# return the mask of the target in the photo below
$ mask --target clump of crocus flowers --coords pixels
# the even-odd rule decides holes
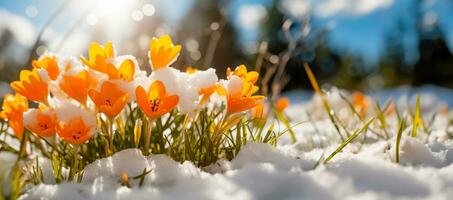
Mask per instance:
[[[65,154],[67,147],[72,147],[74,156],[73,167],[77,167],[79,157],[90,156],[97,158],[110,155],[119,150],[133,147],[142,149],[144,154],[156,153],[167,153],[177,160],[196,160],[200,166],[214,162],[220,155],[230,154],[230,148],[239,144],[232,144],[225,140],[226,132],[232,135],[238,126],[248,125],[247,121],[260,119],[259,127],[263,127],[269,115],[268,110],[271,106],[281,113],[288,105],[287,99],[281,99],[275,103],[270,103],[263,95],[258,95],[260,89],[256,85],[260,75],[243,65],[227,70],[225,79],[219,79],[214,68],[205,70],[189,67],[184,71],[171,67],[180,54],[181,45],[175,45],[167,34],[158,38],[151,38],[148,54],[151,74],[147,73],[145,68],[139,66],[136,57],[129,55],[118,55],[112,43],[108,42],[103,45],[93,42],[89,48],[86,57],[82,56],[78,58],[45,52],[39,59],[32,62],[32,69],[25,69],[21,71],[19,79],[11,83],[11,87],[15,94],[6,94],[3,99],[3,105],[0,117],[9,123],[9,127],[23,143],[29,141],[31,145],[38,145],[40,150],[60,154]],[[198,153],[196,145],[205,145]],[[268,138],[260,141],[275,141]],[[210,155],[205,158],[199,154]],[[254,109],[248,116],[247,111]],[[184,152],[179,155],[174,152]]]

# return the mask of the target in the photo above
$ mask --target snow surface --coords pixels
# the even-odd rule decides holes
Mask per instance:
[[[135,149],[130,149],[117,153],[112,157],[99,160],[86,167],[82,184],[70,183],[64,183],[59,185],[49,184],[43,184],[33,187],[21,199],[183,199],[342,199],[447,199],[453,195],[453,167],[452,162],[453,146],[446,147],[442,146],[438,155],[431,149],[415,140],[403,141],[403,153],[401,159],[405,162],[413,165],[399,165],[389,162],[390,156],[384,152],[387,145],[384,141],[367,146],[367,150],[357,154],[347,152],[340,154],[332,163],[312,169],[322,151],[318,149],[307,152],[295,150],[295,146],[276,149],[267,144],[251,143],[247,144],[237,157],[230,162],[226,161],[220,161],[211,167],[211,173],[201,170],[188,161],[180,164],[163,155],[153,155],[146,157]],[[143,188],[138,188],[138,180],[131,180],[132,189],[121,185],[119,176],[123,170],[131,177],[141,174],[144,168],[153,170],[147,175]],[[422,152],[422,156],[415,155]]]
[[[321,156],[327,157],[338,145],[340,140],[335,130],[328,120],[319,97],[306,93],[306,97],[298,93],[288,94],[293,103],[285,113],[295,122],[308,122],[308,112],[313,123],[305,123],[294,128],[299,142],[292,144],[288,134],[282,137],[277,147],[253,142],[248,143],[232,161],[221,160],[205,168],[199,168],[190,162],[178,163],[163,155],[143,156],[141,152],[135,149],[128,149],[117,153],[111,157],[98,160],[85,168],[82,183],[67,182],[56,185],[52,179],[51,168],[43,169],[45,183],[30,187],[20,199],[180,199],[380,199],[450,199],[453,195],[453,142],[448,135],[452,131],[448,126],[449,113],[441,112],[443,104],[451,105],[447,97],[452,92],[429,86],[417,90],[422,96],[422,108],[423,116],[429,118],[440,109],[433,121],[432,131],[429,136],[421,131],[416,138],[408,137],[412,127],[410,126],[404,131],[400,146],[400,164],[395,163],[395,137],[397,126],[395,116],[388,116],[388,124],[389,140],[380,139],[370,130],[360,136],[355,140],[364,142],[351,143],[326,164],[316,165]],[[342,122],[353,130],[362,124],[355,119],[339,96],[339,92],[345,92],[334,88],[327,93],[330,104]],[[396,88],[396,92],[386,91],[380,93],[390,95],[401,108],[414,108],[413,91],[407,92]],[[125,173],[131,178],[140,175],[144,169],[151,170],[144,180],[143,186],[139,188],[139,180],[130,178],[131,188],[121,185],[121,174]],[[310,100],[297,103],[294,97]],[[43,158],[39,163],[47,163]],[[373,125],[371,129],[380,130]]]

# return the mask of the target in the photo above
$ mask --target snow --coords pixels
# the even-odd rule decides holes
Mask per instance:
[[[201,71],[203,70],[198,70],[192,74],[189,75],[189,80],[192,85],[197,88],[200,89],[204,87],[209,87],[214,85],[218,82],[218,78],[216,72],[217,71],[213,68],[208,68],[207,70]]]
[[[0,152],[0,188],[1,186],[0,190],[4,191],[6,196],[7,195],[8,195],[10,190],[11,190],[10,176],[9,175],[11,171],[11,169],[15,163],[16,159],[17,161],[17,157],[15,154],[8,152]]]
[[[123,171],[130,176],[137,176],[141,174],[143,170],[149,168],[149,165],[139,150],[135,149],[128,149],[120,152],[108,158],[100,159],[89,165],[85,168],[83,181],[88,183],[94,181],[96,177],[103,176],[114,176],[115,174],[119,175]]]
[[[273,168],[284,170],[289,170],[294,167],[296,167],[300,165],[299,161],[294,157],[288,156],[275,149],[268,145],[264,145],[257,143],[251,143],[246,146],[241,151],[233,161],[232,159],[231,165],[233,169],[240,169],[247,166],[251,164],[253,165],[257,163],[271,163]]]
[[[410,137],[407,137],[401,141],[401,151],[400,155],[402,158],[399,162],[406,165],[417,165],[415,166],[425,165],[435,167],[439,167],[443,166],[443,160],[440,155],[436,154],[435,152],[431,152],[430,149],[418,140]],[[392,148],[390,152],[396,151]]]
[[[441,147],[442,151],[450,152],[450,159],[437,159],[431,149],[413,139],[408,142],[403,142],[402,165],[389,162],[390,156],[383,152],[379,152],[383,144],[366,146],[376,152],[365,151],[357,154],[351,153],[342,153],[327,165],[322,165],[316,169],[312,169],[321,151],[316,150],[304,152],[295,150],[294,147],[276,148],[266,144],[250,143],[243,148],[237,157],[230,162],[226,161],[219,161],[216,165],[224,170],[215,173],[203,171],[189,162],[178,163],[163,155],[153,155],[146,157],[135,149],[127,149],[116,154],[111,157],[98,160],[85,168],[82,184],[70,183],[63,183],[59,185],[43,184],[32,187],[21,199],[34,199],[40,197],[44,199],[138,199],[234,199],[371,199],[402,199],[406,198],[429,199],[447,199],[452,194],[453,180],[452,172],[453,168],[451,157],[453,147]],[[145,168],[152,171],[146,176],[144,186],[140,188],[137,180],[131,180],[132,189],[120,185],[120,174],[124,171],[131,177],[141,174]],[[295,157],[293,151],[297,152]],[[411,162],[411,165],[404,164]]]
[[[247,143],[232,161],[221,160],[209,166],[200,168],[188,161],[179,163],[164,155],[156,155],[144,156],[138,149],[127,149],[117,153],[111,157],[100,159],[87,166],[81,183],[69,182],[54,184],[51,175],[52,170],[45,160],[40,160],[40,166],[44,167],[44,183],[29,188],[20,199],[206,199],[380,199],[450,199],[453,194],[453,141],[448,137],[447,126],[448,113],[440,113],[434,120],[431,135],[420,131],[416,138],[408,137],[413,127],[409,126],[404,130],[400,146],[400,163],[395,162],[396,117],[388,116],[389,140],[378,139],[370,130],[358,137],[355,141],[364,141],[349,144],[327,163],[318,163],[321,157],[327,157],[338,145],[340,140],[319,103],[319,97],[314,96],[302,97],[310,100],[305,102],[292,101],[292,105],[285,111],[293,122],[305,121],[306,123],[296,126],[294,130],[299,141],[293,144],[287,134],[283,136],[276,147],[266,144],[251,142]],[[346,124],[357,128],[358,121],[352,119],[339,95],[340,89],[331,89],[326,95],[333,109]],[[417,91],[431,91],[429,98],[422,98],[422,104],[433,109],[422,109],[423,116],[433,114],[441,103],[447,103],[439,90],[432,87],[425,87]],[[143,186],[139,187],[139,180],[131,178],[142,174],[144,170],[151,171],[145,176]],[[121,186],[121,173],[127,173],[131,187]],[[411,95],[405,97],[405,108],[414,107]],[[307,123],[307,112],[312,115],[314,123]],[[382,91],[398,99],[396,93]],[[369,127],[378,131],[378,127]]]

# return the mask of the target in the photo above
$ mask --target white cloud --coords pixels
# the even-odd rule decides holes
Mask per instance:
[[[282,0],[280,4],[280,8],[287,12],[291,15],[299,18],[303,16],[309,12],[310,8],[310,0]]]
[[[370,12],[380,8],[385,8],[392,4],[392,0],[327,0],[317,6],[317,13],[322,16],[327,16],[340,13],[344,14],[355,15],[362,15]]]
[[[281,2],[281,8],[286,11],[290,14],[296,17],[300,17],[310,11],[312,9],[315,15],[323,17],[327,17],[340,14],[343,15],[353,15],[351,16],[363,15],[378,9],[382,8],[386,8],[393,4],[393,0],[285,0]]]
[[[316,13],[321,16],[328,16],[336,14],[355,15],[362,15],[381,8],[386,8],[392,4],[393,0],[326,0],[319,3],[316,7]]]
[[[266,8],[262,5],[257,4],[255,5],[245,5],[239,8],[239,21],[242,27],[256,27],[260,25],[262,21],[266,18],[267,14]]]
[[[0,19],[2,19],[0,22],[0,32],[5,29],[9,29],[13,34],[16,40],[21,44],[25,46],[31,46],[34,42],[36,35],[36,31],[34,27],[30,21],[25,18],[24,17],[13,14],[5,10],[1,9],[0,10]]]

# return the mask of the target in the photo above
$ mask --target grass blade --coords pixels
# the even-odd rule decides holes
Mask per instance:
[[[387,125],[386,118],[379,104],[379,103],[376,102],[377,112],[377,117],[380,123],[380,128],[383,130],[385,139],[389,140],[389,136],[387,132]]]
[[[323,102],[323,105],[328,115],[331,122],[334,126],[338,134],[343,142],[345,141],[343,135],[342,135],[333,115],[334,115],[334,111],[331,109],[330,105],[324,95],[324,94],[320,88],[318,83],[313,73],[308,65],[305,62],[304,67],[310,82],[315,91],[321,98]]]
[[[334,157],[337,153],[341,152],[341,151],[345,146],[351,142],[363,132],[365,132],[368,128],[371,123],[375,120],[375,118],[371,118],[366,124],[359,129],[358,129],[349,137],[342,143],[338,146],[334,152],[330,154],[324,162],[324,164],[325,164]]]
[[[404,129],[405,123],[404,123],[405,121],[404,120],[400,120],[399,122],[397,136],[395,146],[395,159],[396,163],[399,163],[399,154],[400,142],[402,137],[402,133]]]
[[[286,129],[288,129],[288,131],[290,135],[292,141],[294,144],[297,140],[294,132],[291,128],[291,126],[289,122],[282,112],[276,111],[275,109],[275,113],[277,118],[280,122],[282,122]]]
[[[420,95],[418,95],[416,104],[415,113],[413,117],[413,124],[412,133],[412,137],[416,137],[417,133],[418,126],[423,125],[423,122],[420,116]]]

